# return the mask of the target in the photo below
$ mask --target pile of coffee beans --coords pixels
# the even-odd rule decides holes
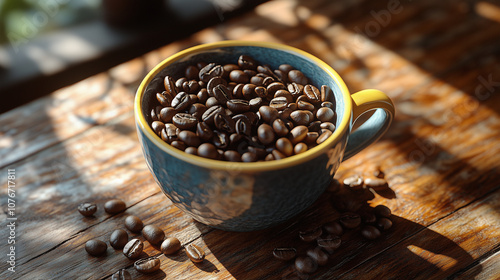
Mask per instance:
[[[150,110],[151,129],[167,143],[187,153],[207,158],[237,162],[248,162],[277,160],[302,153],[315,146],[324,142],[335,130],[336,115],[334,94],[328,86],[324,85],[319,88],[309,83],[307,77],[300,71],[287,64],[283,64],[274,70],[247,55],[241,55],[235,64],[200,63],[186,67],[183,77],[165,76],[163,90],[155,95],[159,104]]]
[[[110,234],[109,244],[116,250],[122,250],[123,255],[129,259],[133,260],[140,259],[134,262],[134,268],[141,273],[152,273],[160,269],[161,262],[158,256],[153,256],[139,259],[143,254],[145,243],[138,238],[129,239],[129,235],[125,229],[116,229]],[[170,255],[179,251],[183,247],[177,238],[172,236],[165,238],[165,234],[163,230],[155,225],[145,225],[139,217],[132,215],[125,217],[124,224],[126,229],[133,233],[142,233],[142,236],[152,245],[160,248],[161,252],[166,255]],[[85,249],[89,255],[97,257],[104,256],[107,250],[107,246],[106,242],[97,239],[93,239],[86,242]],[[205,253],[202,248],[194,244],[190,244],[185,247],[185,252],[189,259],[196,263],[202,262],[205,257]],[[119,199],[108,200],[104,205],[105,211],[110,214],[116,214],[126,210],[126,206],[125,202]],[[82,216],[89,217],[93,215],[97,212],[97,204],[86,202],[79,205],[77,209]],[[128,271],[121,269],[112,275],[113,280],[133,279]]]
[[[299,231],[299,239],[304,242],[310,244],[305,252],[297,252],[296,247],[285,247],[275,248],[272,253],[275,258],[282,261],[289,261],[293,260],[295,275],[307,277],[307,275],[316,272],[319,266],[323,266],[328,264],[330,257],[341,245],[343,236],[354,238],[353,232],[358,232],[360,236],[367,240],[374,240],[380,238],[384,232],[390,229],[393,225],[391,218],[391,210],[384,205],[370,206],[367,202],[375,197],[372,191],[381,191],[389,188],[387,182],[384,178],[384,173],[379,170],[372,175],[364,177],[359,174],[354,174],[343,179],[343,184],[334,179],[328,191],[331,193],[332,197],[331,201],[334,208],[338,213],[338,218],[332,221],[327,222],[319,226],[315,226]],[[351,234],[345,235],[346,232]]]

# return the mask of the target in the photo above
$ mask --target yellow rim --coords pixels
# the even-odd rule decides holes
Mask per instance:
[[[179,52],[165,59],[149,72],[138,88],[134,104],[136,123],[148,138],[152,142],[161,149],[171,155],[177,158],[195,165],[211,169],[224,170],[235,170],[243,172],[256,172],[280,169],[300,164],[318,156],[320,154],[325,153],[326,149],[336,144],[348,128],[352,110],[352,102],[349,91],[338,73],[333,70],[330,66],[318,58],[306,52],[296,48],[276,43],[232,40],[213,43],[198,45]],[[301,154],[275,161],[269,161],[245,163],[241,162],[229,162],[204,158],[188,154],[173,147],[166,143],[153,132],[141,110],[142,104],[142,97],[147,86],[155,76],[163,69],[174,62],[189,55],[216,48],[227,47],[230,46],[254,46],[290,52],[313,61],[321,68],[330,75],[341,90],[345,108],[340,124],[332,135],[323,143]]]

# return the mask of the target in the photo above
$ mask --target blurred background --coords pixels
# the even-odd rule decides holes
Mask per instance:
[[[186,37],[199,30],[241,14],[266,1],[260,0],[153,0],[146,1],[134,0],[53,0],[36,1],[32,0],[0,0],[0,92],[4,101],[0,105],[0,112],[4,112],[58,89],[110,68],[173,41]]]

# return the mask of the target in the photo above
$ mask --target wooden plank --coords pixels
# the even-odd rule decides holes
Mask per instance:
[[[457,275],[455,279],[459,280],[459,279],[463,280],[474,279],[495,280],[500,278],[500,253],[499,251],[470,268],[464,272]]]

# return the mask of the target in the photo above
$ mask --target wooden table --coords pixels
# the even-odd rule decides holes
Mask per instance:
[[[307,224],[319,225],[340,216],[330,202],[332,193],[327,192],[308,210],[292,222],[272,229],[250,233],[222,232],[196,222],[176,208],[160,191],[147,168],[136,135],[133,116],[134,92],[141,78],[159,61],[189,46],[226,39],[238,39],[282,42],[311,52],[330,64],[341,74],[352,91],[368,88],[377,88],[386,92],[394,101],[397,111],[396,119],[388,133],[378,142],[344,163],[336,175],[339,180],[352,173],[363,173],[379,166],[385,174],[392,192],[375,195],[369,205],[385,204],[392,209],[394,226],[376,241],[367,241],[355,234],[349,234],[326,266],[321,266],[309,279],[500,279],[500,33],[500,2],[466,1],[332,1],[328,0],[284,1],[266,2],[240,18],[227,21],[53,93],[0,116],[0,151],[2,220],[6,221],[1,229],[1,279],[109,279],[117,269],[125,268],[137,279],[277,279],[294,276],[293,263],[275,260],[270,252],[277,246],[295,246],[300,253],[308,247],[298,239],[298,231]],[[91,257],[84,250],[84,243],[92,237],[107,241],[113,229],[124,228],[123,219],[130,214],[139,216],[145,223],[158,225],[170,236],[177,236],[184,245],[195,243],[208,253],[203,263],[195,265],[185,255],[183,250],[172,256],[165,256],[146,242],[145,250],[148,255],[160,255],[162,271],[145,277],[134,270],[132,262],[110,247],[104,257]],[[128,205],[126,212],[116,215],[106,215],[101,205],[110,198],[122,198]],[[100,206],[94,218],[84,218],[76,210],[78,203],[91,200]],[[8,256],[11,246],[15,246],[15,272],[8,271]],[[15,184],[8,188],[8,174]],[[5,224],[16,225],[10,229]]]

